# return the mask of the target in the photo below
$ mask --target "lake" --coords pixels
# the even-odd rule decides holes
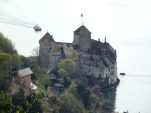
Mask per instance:
[[[123,111],[129,111],[129,113],[151,113],[151,75],[127,75],[125,76],[120,76],[120,83],[118,87],[117,86],[116,99],[116,111],[120,111],[118,112],[123,113]]]

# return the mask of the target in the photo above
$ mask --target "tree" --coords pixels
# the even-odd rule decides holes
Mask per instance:
[[[13,109],[12,101],[11,97],[6,94],[5,92],[1,91],[0,92],[0,113],[12,113],[12,107]]]
[[[41,96],[34,94],[29,96],[28,95],[26,102],[25,107],[26,105],[25,109],[26,108],[28,113],[42,113],[41,102]]]
[[[86,86],[85,84],[81,83],[80,82],[77,86],[77,92],[85,107],[88,107],[89,105],[90,96],[90,92]]]
[[[37,48],[34,48],[32,52],[32,56],[39,56],[39,47],[35,47]]]
[[[74,61],[68,58],[61,60],[58,64],[58,68],[59,74],[64,76],[65,75],[72,75],[75,71],[75,65]]]
[[[62,68],[59,68],[58,72],[60,72],[58,73],[64,77],[65,77],[70,73],[66,73],[68,72]]]
[[[14,76],[16,72],[19,68],[21,63],[20,56],[16,54],[4,53],[0,53],[0,89],[3,90],[7,90],[7,88],[9,85],[10,81],[13,77],[13,74]]]
[[[0,63],[1,61],[0,66],[0,90],[7,90],[7,88],[9,85],[8,84],[11,78],[10,73],[10,69],[11,55],[10,55],[6,53],[0,53]]]
[[[68,92],[66,92],[61,98],[61,102],[60,113],[87,113],[87,112],[81,102],[72,94]]]
[[[15,49],[13,43],[12,45],[12,41],[7,38],[1,33],[0,34],[0,90],[7,90],[7,89],[12,78],[13,72],[17,70],[19,67],[20,62],[19,57],[16,50]]]
[[[1,52],[12,53],[17,53],[13,44],[12,45],[12,41],[7,38],[1,33],[0,34],[0,50]]]
[[[11,98],[13,98],[12,100],[13,106],[14,104],[13,109],[13,113],[17,112],[18,113],[39,113],[37,112],[42,113],[41,102],[42,96],[39,94],[33,94],[26,97],[25,98],[24,93],[21,89],[20,92],[19,92],[15,95]]]

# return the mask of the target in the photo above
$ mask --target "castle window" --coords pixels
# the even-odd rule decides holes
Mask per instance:
[[[51,48],[49,46],[48,51],[49,52],[51,52]]]
[[[62,46],[60,49],[61,49],[61,57],[64,58],[65,56],[64,50]]]

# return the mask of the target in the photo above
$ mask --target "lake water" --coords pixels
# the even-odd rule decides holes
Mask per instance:
[[[120,111],[118,112],[123,113],[123,111],[129,111],[129,113],[151,113],[151,75],[127,75],[125,76],[120,76],[120,83],[118,87],[117,86],[116,99],[116,111]]]

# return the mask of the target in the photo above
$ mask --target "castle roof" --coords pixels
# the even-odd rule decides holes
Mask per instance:
[[[90,33],[92,33],[83,25],[81,26],[74,31],[74,33],[78,33],[77,34],[82,31],[86,31]]]
[[[38,41],[40,42],[45,41],[43,40],[48,39],[50,41],[54,41],[53,36],[52,38],[52,34],[51,36],[48,32]]]

